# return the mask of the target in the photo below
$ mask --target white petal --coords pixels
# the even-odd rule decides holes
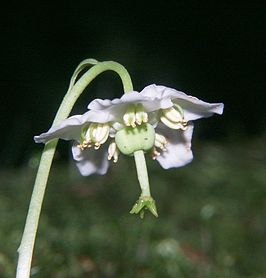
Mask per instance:
[[[214,113],[218,114],[222,114],[224,106],[223,103],[208,103],[201,100],[195,97],[186,94],[180,91],[170,88],[163,86],[151,85],[145,88],[146,92],[153,96],[157,94],[157,98],[170,99],[175,103],[179,105],[184,111],[184,117],[186,121],[195,120],[204,117],[208,117],[214,114]]]
[[[138,103],[146,99],[139,93],[140,92],[134,91],[132,92],[123,94],[120,100],[124,103]]]
[[[35,142],[38,143],[45,143],[50,140],[52,139],[59,138],[66,140],[78,140],[80,136],[80,134],[81,128],[84,123],[88,121],[92,118],[92,114],[90,111],[82,115],[76,115],[68,118],[62,121],[59,125],[55,126],[53,126],[45,133],[40,134],[42,135],[36,136],[34,138]]]
[[[107,158],[108,155],[106,150],[101,148],[98,150],[91,148],[83,150],[77,147],[78,143],[74,143],[72,147],[72,151],[73,157],[80,172],[82,176],[88,176],[95,173],[96,174],[104,175],[107,171],[109,166],[109,162]]]
[[[142,100],[143,98],[138,92],[134,91],[133,91],[131,92],[130,92],[123,94],[121,98],[116,98],[112,100],[106,99],[96,99],[89,103],[88,108],[89,109],[96,111],[100,111],[106,109],[107,109],[115,105],[120,105],[125,103],[126,104],[131,103],[135,103]]]
[[[82,126],[87,123],[95,122],[100,123],[104,123],[108,122],[108,118],[106,114],[106,113],[92,111],[88,111],[82,115],[78,115],[72,116],[62,121],[59,125],[55,126],[53,126],[45,133],[43,133],[38,136],[34,136],[34,139],[36,143],[45,143],[50,140],[53,139],[58,138],[66,140],[79,140],[81,132]]]
[[[194,124],[190,123],[186,131],[172,130],[161,125],[156,128],[156,132],[165,136],[168,142],[166,146],[167,150],[161,153],[156,159],[164,169],[167,169],[175,167],[180,167],[185,165],[191,162],[193,158],[193,155],[191,149],[191,142],[193,130],[193,125]]]
[[[135,104],[139,103],[143,104],[145,112],[150,112],[158,110],[162,108],[167,108],[172,106],[173,104],[170,98],[164,98],[164,99],[156,97],[152,97],[144,91],[144,93],[140,92],[132,91],[133,92],[126,93],[119,99],[117,98],[113,100],[104,99],[95,99],[88,105],[88,109],[97,112],[101,112],[105,117],[105,121],[121,121],[121,119],[126,112],[129,104]]]
[[[155,111],[161,109],[165,109],[173,106],[173,103],[170,97],[164,97],[161,91],[156,88],[159,87],[153,84],[148,86],[147,86],[139,93],[144,97],[145,101],[143,104],[145,108],[146,111],[149,112]]]
[[[96,99],[88,105],[88,109],[92,109],[90,110],[96,114],[95,120],[96,118],[97,122],[99,122],[103,123],[104,122],[116,121],[120,120],[121,122],[124,112],[125,114],[126,108],[126,107],[123,102],[122,103],[120,99],[115,99],[112,101],[108,100]]]

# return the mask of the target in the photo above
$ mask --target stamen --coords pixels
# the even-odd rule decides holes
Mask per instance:
[[[108,138],[109,134],[110,128],[108,124],[104,124],[100,129],[95,138],[97,142],[101,144],[105,143]]]
[[[100,148],[101,144],[100,145],[97,141],[94,145],[94,149],[97,150]]]
[[[116,163],[118,161],[119,151],[115,142],[113,142],[115,141],[111,142],[108,148],[108,160],[111,160],[113,157],[113,162]]]
[[[143,123],[147,123],[148,121],[148,115],[144,110],[143,104],[139,103],[135,105],[129,105],[129,106],[126,112],[123,117],[123,120],[126,126],[129,126],[136,127],[136,123],[138,125],[140,125]]]
[[[105,143],[108,138],[109,134],[110,128],[109,124],[105,123],[104,124],[92,123],[91,126],[90,136],[91,140],[94,144],[94,147],[96,150],[99,149],[102,144]]]
[[[184,120],[182,122],[182,128],[180,128],[184,131],[187,130],[188,124],[188,122]]]
[[[183,119],[184,117],[184,112],[182,108],[180,107],[182,106],[177,105],[179,104],[174,103],[174,107],[180,114]]]
[[[95,150],[99,149],[102,144],[105,143],[109,136],[110,127],[108,123],[91,123],[87,129],[83,128],[81,132],[81,137],[80,142],[83,142],[76,146],[82,150],[92,147],[93,144],[95,149]]]
[[[130,126],[134,127],[136,126],[135,122],[136,120],[135,113],[135,109],[134,105],[130,105],[127,110],[123,117],[123,120],[126,126]]]
[[[184,114],[182,109],[179,105],[175,104],[173,105],[175,106],[165,109],[162,110],[162,114],[160,118],[163,123],[167,126],[172,129],[179,129],[183,130],[183,131],[187,129],[187,123],[184,119]]]
[[[182,116],[179,111],[178,112],[175,108],[171,107],[171,108],[164,109],[163,111],[163,115],[168,119],[173,122],[181,122],[183,120]]]
[[[80,141],[81,142],[86,142],[90,141],[90,137],[89,136],[85,136],[89,133],[88,130],[90,129],[90,125],[88,126],[89,125],[84,125],[81,130]]]
[[[143,123],[147,123],[148,121],[148,115],[144,110],[144,109],[143,105],[139,103],[139,104],[136,105],[136,116],[135,114],[137,124],[140,125]]]
[[[155,147],[157,147],[161,149],[162,151],[166,151],[166,146],[168,143],[165,137],[162,135],[156,133],[155,136]]]
[[[179,129],[183,130],[183,131],[187,129],[187,122],[183,120],[179,122],[174,122],[168,119],[167,117],[161,116],[161,118],[160,118],[163,123],[167,126],[172,129]]]
[[[153,160],[155,160],[159,155],[160,157],[160,152],[157,151],[155,147],[154,147],[151,154]]]
[[[80,144],[76,146],[82,150],[87,149],[85,148],[90,148],[92,145],[91,146],[90,142],[84,141]]]
[[[152,159],[155,160],[160,154],[161,156],[161,152],[163,152],[167,150],[166,145],[167,147],[168,142],[166,138],[162,135],[157,133],[155,133],[155,139],[154,146],[151,153]]]
[[[82,150],[84,150],[91,147],[91,145],[92,147],[90,134],[91,130],[91,124],[88,126],[84,126],[81,131],[80,142],[82,142],[78,145],[76,146]]]
[[[186,130],[187,128],[187,122],[183,121],[182,122],[178,122],[178,123],[170,121],[169,119],[163,116],[161,116],[161,121],[167,126],[172,129],[177,129]]]

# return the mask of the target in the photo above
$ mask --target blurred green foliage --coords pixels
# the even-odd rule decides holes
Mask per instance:
[[[55,162],[48,185],[39,227],[32,267],[32,277],[52,277],[56,278],[85,277],[265,277],[266,273],[265,257],[266,251],[266,206],[265,137],[247,142],[237,140],[233,143],[216,144],[204,142],[194,144],[195,161],[183,168],[166,171],[150,159],[148,163],[152,193],[157,203],[159,219],[147,214],[143,220],[128,213],[138,196],[139,190],[133,160],[128,158],[122,158],[105,176],[81,177],[74,166]],[[34,167],[36,158],[29,160],[29,166],[0,173],[1,184],[0,189],[0,276],[4,278],[14,277],[17,256],[16,252],[21,236],[36,171]]]

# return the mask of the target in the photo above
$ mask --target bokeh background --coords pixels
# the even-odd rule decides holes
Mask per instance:
[[[47,130],[67,89],[70,78],[76,66],[85,58],[95,58],[99,60],[112,60],[122,63],[130,72],[135,89],[139,90],[152,83],[172,87],[210,102],[225,102],[225,114],[196,122],[196,126],[193,140],[194,161],[184,168],[165,171],[152,161],[148,161],[152,190],[160,216],[157,220],[148,214],[144,221],[127,213],[139,195],[139,190],[133,162],[130,158],[124,158],[104,176],[81,177],[71,159],[68,142],[60,142],[53,166],[42,213],[32,269],[33,277],[265,277],[266,232],[265,113],[265,5],[263,1],[241,2],[164,1],[159,3],[114,1],[93,3],[89,1],[66,2],[40,2],[14,3],[10,1],[2,12],[1,25],[1,107],[0,192],[0,277],[14,277],[17,256],[16,252],[21,236],[38,162],[43,146],[33,143],[33,136]],[[83,113],[88,103],[96,97],[105,98],[119,97],[122,93],[121,81],[114,73],[106,72],[92,82],[75,106],[73,113]]]

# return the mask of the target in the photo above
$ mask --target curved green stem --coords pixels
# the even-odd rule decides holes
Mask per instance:
[[[105,71],[111,70],[116,72],[120,76],[123,86],[124,91],[125,93],[133,91],[133,87],[131,79],[129,74],[125,68],[120,64],[116,62],[110,61],[100,62],[96,64],[90,69],[73,85],[71,83],[75,81],[75,78],[78,74],[84,67],[86,65],[85,61],[80,64],[74,74],[70,84],[70,87],[63,100],[59,108],[53,124],[57,124],[67,117],[70,113],[76,101],[88,85],[94,78],[100,74]]]
[[[50,170],[55,151],[57,144],[58,138],[47,143],[44,148],[34,186],[31,199],[24,230],[20,246],[18,250],[19,255],[17,269],[17,278],[28,278],[30,275],[30,271],[33,251],[38,225],[43,199]],[[133,90],[131,79],[126,69],[120,64],[112,61],[98,62],[93,59],[87,59],[80,64],[75,71],[71,79],[69,88],[59,108],[53,123],[54,126],[68,117],[77,99],[92,80],[102,72],[110,70],[115,71],[120,77],[123,84],[124,92],[129,92]],[[90,69],[81,76],[79,80],[75,83],[76,78],[81,71],[89,65],[94,65]]]

